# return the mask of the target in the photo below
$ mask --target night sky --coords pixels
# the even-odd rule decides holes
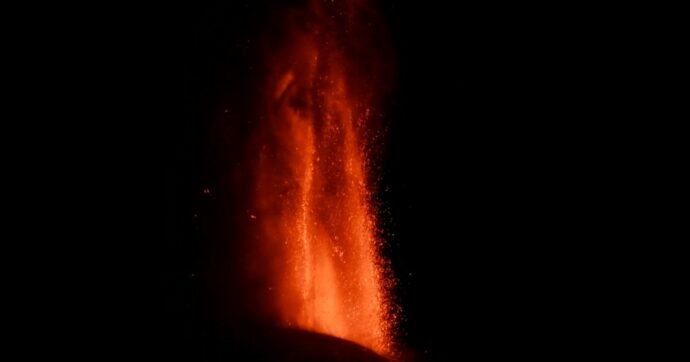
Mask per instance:
[[[570,148],[582,122],[573,93],[563,86],[584,71],[561,44],[567,41],[567,33],[550,31],[561,21],[559,13],[535,23],[533,9],[416,2],[383,1],[378,8],[388,29],[396,61],[396,81],[385,107],[388,136],[384,139],[378,197],[382,234],[389,244],[385,251],[399,282],[394,292],[403,314],[399,339],[405,357],[414,360],[478,360],[511,357],[559,356],[546,351],[574,342],[561,331],[584,316],[591,301],[577,294],[578,276],[585,272],[576,260],[587,244],[580,225],[589,219],[566,205],[585,202],[589,179],[574,171],[578,149]],[[176,116],[159,124],[165,128],[166,206],[165,236],[159,252],[160,267],[156,269],[161,355],[174,360],[246,360],[233,351],[247,352],[255,348],[228,323],[225,308],[241,298],[241,291],[221,290],[231,271],[220,256],[233,251],[226,245],[239,227],[225,222],[237,195],[222,190],[228,180],[222,166],[238,161],[251,126],[221,121],[226,119],[249,119],[259,54],[255,46],[271,14],[282,7],[301,1],[220,1],[191,3],[176,10],[176,17],[160,29],[179,68],[169,74],[177,101],[168,104]]]

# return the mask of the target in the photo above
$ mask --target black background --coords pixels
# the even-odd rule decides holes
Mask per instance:
[[[591,258],[594,225],[604,220],[606,204],[594,210],[588,207],[590,186],[601,181],[582,167],[602,167],[606,162],[587,165],[582,156],[596,140],[597,127],[588,122],[591,105],[601,101],[586,85],[588,72],[597,59],[579,52],[568,9],[457,5],[385,1],[380,3],[381,15],[388,26],[397,61],[397,81],[388,112],[388,133],[384,149],[379,197],[382,207],[383,232],[390,245],[387,252],[399,282],[395,292],[403,312],[399,339],[406,357],[423,360],[487,359],[497,357],[557,357],[596,342],[575,330],[587,324],[588,312],[597,300],[581,291],[598,257]],[[152,312],[156,317],[149,342],[157,355],[182,360],[204,360],[218,357],[219,345],[240,343],[222,334],[214,294],[212,254],[219,214],[214,194],[223,181],[218,166],[233,155],[218,155],[241,145],[242,133],[220,137],[216,122],[227,107],[249,101],[243,89],[251,89],[253,65],[257,58],[252,44],[260,35],[267,16],[289,2],[247,1],[193,3],[178,8],[156,25],[148,48],[165,44],[151,65],[164,80],[151,91],[171,96],[156,97],[162,112],[154,116],[157,131],[153,163],[165,165],[164,238],[157,238],[155,257],[143,262],[155,265],[150,291],[154,293]]]
[[[395,293],[403,310],[400,340],[404,355],[414,360],[441,360],[515,358],[618,357],[648,349],[656,356],[669,348],[657,348],[648,336],[665,330],[664,341],[675,341],[674,329],[645,324],[678,320],[672,302],[680,299],[673,278],[684,264],[667,256],[683,256],[663,241],[678,240],[673,231],[683,205],[673,185],[681,176],[682,134],[673,127],[678,100],[678,27],[672,9],[650,10],[646,5],[482,4],[382,0],[379,4],[397,59],[397,79],[386,116],[388,128],[381,168],[381,219],[390,259],[399,282]],[[30,336],[20,353],[85,354],[87,360],[248,360],[241,353],[254,333],[227,333],[221,310],[226,305],[217,294],[221,287],[222,264],[213,258],[219,245],[233,245],[220,231],[225,219],[221,211],[234,205],[222,199],[224,159],[234,159],[246,135],[240,126],[231,132],[217,127],[227,107],[233,117],[252,119],[241,112],[255,85],[252,67],[257,60],[253,41],[266,27],[267,15],[304,0],[219,1],[30,5],[23,9],[8,8],[7,74],[10,112],[6,118],[9,160],[4,178],[17,184],[5,189],[19,202],[8,205],[8,216],[28,216],[26,223],[7,222],[17,231],[7,238],[9,273],[20,289],[5,293],[27,310],[7,309],[19,322],[11,336]],[[257,339],[253,348],[271,349],[269,341]],[[16,245],[28,249],[24,259],[12,250]]]

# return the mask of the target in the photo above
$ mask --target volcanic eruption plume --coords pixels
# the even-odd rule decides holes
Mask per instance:
[[[330,335],[355,342],[384,355],[392,354],[392,332],[394,316],[388,293],[391,281],[380,253],[381,241],[377,234],[375,211],[372,201],[373,157],[380,132],[381,112],[377,110],[390,68],[385,52],[386,47],[370,1],[310,1],[306,6],[290,8],[271,24],[262,58],[266,77],[259,105],[258,125],[250,146],[252,190],[248,211],[254,235],[254,278],[265,280],[270,313],[281,325]]]

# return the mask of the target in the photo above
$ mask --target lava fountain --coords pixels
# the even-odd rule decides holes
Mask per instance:
[[[391,279],[380,253],[381,241],[377,234],[375,211],[372,201],[372,158],[380,129],[381,113],[375,111],[389,63],[382,61],[384,47],[376,46],[380,38],[372,24],[371,4],[363,1],[312,1],[302,8],[289,10],[276,22],[263,58],[266,82],[259,107],[258,126],[252,144],[253,170],[253,190],[248,215],[253,226],[259,263],[254,272],[266,281],[271,306],[269,313],[282,325],[330,335],[352,341],[389,357],[393,352],[391,335],[395,318],[389,298]]]

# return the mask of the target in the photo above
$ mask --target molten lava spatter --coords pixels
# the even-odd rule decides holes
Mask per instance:
[[[258,157],[256,164],[252,216],[257,227],[257,247],[262,249],[263,268],[271,286],[275,316],[285,325],[351,340],[384,355],[392,353],[392,315],[387,292],[390,283],[381,260],[370,187],[368,167],[372,116],[374,84],[368,83],[358,71],[360,64],[377,59],[356,59],[347,49],[364,52],[355,35],[365,33],[357,23],[359,2],[347,2],[336,5],[324,5],[331,2],[312,1],[310,7],[286,22],[282,44],[267,56],[268,83],[263,100],[259,131],[254,144]]]

